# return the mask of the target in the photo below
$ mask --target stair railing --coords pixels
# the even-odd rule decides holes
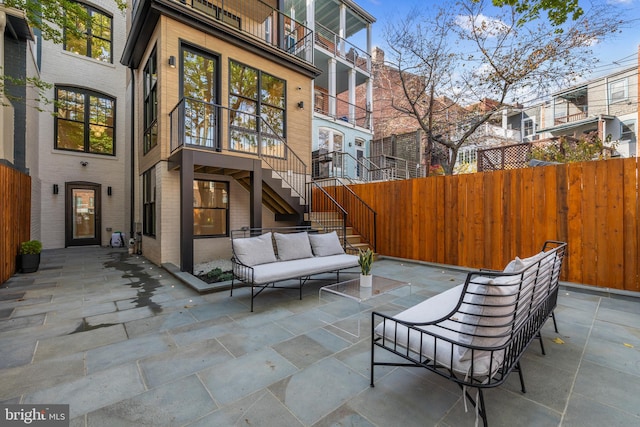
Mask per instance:
[[[364,240],[375,253],[377,244],[376,239],[376,227],[377,213],[353,191],[350,187],[345,185],[338,179],[330,179],[313,181],[314,188],[320,188],[338,204],[342,211],[346,212],[345,221],[345,225],[353,228]],[[310,213],[318,214],[315,203],[310,203]]]
[[[307,191],[309,203],[309,221],[317,223],[321,227],[323,232],[329,232],[336,231],[342,239],[342,244],[343,248],[347,249],[347,236],[346,232],[348,212],[321,186],[319,181],[312,181],[307,183]]]

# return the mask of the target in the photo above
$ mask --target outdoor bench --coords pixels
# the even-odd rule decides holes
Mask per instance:
[[[309,228],[291,227],[264,229],[258,228],[235,230],[231,232],[232,248],[233,253],[232,262],[233,277],[231,287],[231,297],[237,281],[251,287],[251,311],[253,311],[254,299],[268,287],[296,289],[290,286],[276,286],[276,283],[297,278],[299,293],[302,300],[302,286],[314,275],[336,272],[338,282],[340,271],[358,266],[358,256],[346,254],[336,232],[326,233],[317,233]]]
[[[374,366],[404,366],[423,367],[456,383],[462,388],[464,395],[476,409],[476,417],[480,416],[487,427],[487,419],[482,389],[498,386],[504,382],[511,371],[516,370],[519,374],[522,392],[526,392],[520,361],[521,356],[535,338],[541,338],[540,329],[552,314],[557,302],[559,278],[567,243],[547,240],[539,254],[525,259],[516,258],[501,272],[486,270],[469,272],[464,283],[430,298],[395,315],[390,315],[377,312],[372,312],[371,386],[374,386]],[[376,348],[387,350],[403,359],[396,362],[379,361]],[[471,387],[477,390],[475,399],[466,388]]]

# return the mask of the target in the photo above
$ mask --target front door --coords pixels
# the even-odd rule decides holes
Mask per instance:
[[[99,184],[85,183],[72,183],[66,183],[65,200],[66,198],[65,241],[65,246],[101,245],[101,230],[100,219],[101,215],[100,202],[101,187]]]

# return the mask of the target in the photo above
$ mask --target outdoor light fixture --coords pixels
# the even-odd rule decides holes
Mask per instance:
[[[59,188],[58,184],[53,184],[53,194],[55,195],[59,194]]]
[[[304,109],[304,103],[303,101],[299,101],[297,105],[299,109]]]
[[[107,188],[107,194],[108,196],[112,196],[112,188],[113,187],[109,186]]]
[[[171,68],[175,68],[176,66],[176,59],[174,55],[170,56],[168,61],[169,65]]]
[[[88,164],[88,162],[86,161],[82,161],[80,162],[81,166],[86,167]]]

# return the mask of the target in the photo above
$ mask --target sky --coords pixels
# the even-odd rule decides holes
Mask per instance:
[[[587,80],[611,73],[617,70],[637,65],[638,53],[640,42],[640,0],[590,0],[594,3],[605,4],[622,12],[624,20],[628,21],[628,25],[620,29],[620,33],[610,38],[593,46],[594,56],[600,60],[590,68],[591,72],[584,76]],[[403,19],[416,8],[426,10],[434,9],[441,5],[446,6],[449,2],[454,4],[455,0],[355,0],[356,3],[376,18],[372,31],[373,45],[385,49],[384,32],[388,23]],[[587,11],[591,1],[580,0],[581,7]]]

